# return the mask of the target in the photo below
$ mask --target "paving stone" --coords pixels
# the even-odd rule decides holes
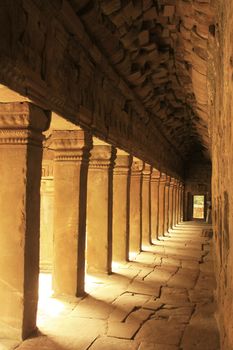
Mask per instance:
[[[117,321],[120,322],[125,320],[130,313],[137,308],[142,306],[145,302],[149,300],[149,297],[145,295],[135,294],[130,293],[126,293],[117,298],[112,305],[114,308],[113,312],[109,315],[109,320],[113,321]]]
[[[124,265],[115,266],[115,273],[109,276],[103,275],[92,276],[90,287],[90,295],[81,300],[80,299],[69,303],[65,300],[58,300],[62,309],[55,315],[49,314],[47,310],[39,310],[39,327],[45,336],[35,338],[25,341],[19,346],[18,350],[89,350],[180,350],[218,350],[218,331],[214,317],[213,290],[215,283],[212,267],[212,254],[207,254],[200,265],[197,257],[189,256],[189,250],[201,245],[206,240],[199,236],[202,229],[199,228],[188,233],[177,231],[175,239],[180,241],[179,247],[183,244],[185,248],[178,248],[173,250],[171,255],[160,254],[155,256],[155,250],[153,246],[148,247],[152,252],[144,252],[142,257],[138,257],[138,261],[130,262]],[[168,249],[173,249],[172,244]],[[151,266],[153,260],[155,265]],[[151,258],[145,261],[152,254]],[[166,240],[162,243],[166,245]]]
[[[140,322],[136,321],[132,321],[134,322],[123,322],[125,323],[119,322],[110,322],[108,323],[108,327],[107,336],[115,337],[119,338],[128,339],[132,339],[135,334],[140,327]]]
[[[146,321],[141,328],[137,334],[135,338],[136,340],[145,341],[149,342],[154,343],[169,345],[178,345],[181,339],[183,333],[184,327],[185,329],[184,325],[169,321],[163,320],[149,319],[151,320]]]
[[[0,337],[0,350],[12,350],[17,349],[15,348],[19,345],[19,341],[6,339],[1,339]]]
[[[152,282],[150,284],[147,280],[145,284],[143,281],[135,281],[129,285],[127,289],[128,292],[136,293],[140,294],[141,293],[146,295],[158,297],[160,293],[160,289],[161,285],[160,284],[156,284]]]
[[[95,299],[90,296],[89,296],[82,300],[79,304],[71,313],[71,317],[81,317],[88,318],[103,319],[103,320],[108,318],[110,314],[113,310],[114,309],[112,305],[100,300]]]
[[[138,350],[179,350],[179,347],[171,345],[158,344],[145,342],[141,342],[141,343]]]
[[[213,300],[213,290],[201,289],[194,289],[189,291],[189,298],[192,303],[198,303],[209,302]]]
[[[163,306],[163,304],[160,299],[160,298],[155,300],[153,299],[152,299],[147,302],[143,305],[143,308],[151,310],[157,310]]]
[[[181,263],[180,260],[172,258],[166,257],[168,258],[162,258],[162,267],[165,266],[169,266],[169,265],[177,267],[180,267]]]
[[[181,288],[185,288],[189,289],[194,288],[198,275],[198,271],[195,271],[187,269],[181,268],[175,275],[171,277],[167,284],[170,287]]]
[[[195,270],[199,270],[200,269],[200,265],[199,262],[194,260],[195,261],[190,260],[186,261],[188,260],[184,261],[182,261],[182,268],[187,269]]]
[[[182,341],[181,345],[183,350],[198,350],[202,349],[209,350],[219,350],[219,335],[217,325],[214,316],[215,306],[211,302],[207,304],[202,304],[198,306],[192,318],[191,319],[190,323],[185,330]]]
[[[165,304],[180,305],[180,306],[189,304],[189,298],[187,290],[183,288],[177,288],[167,287],[163,287],[161,291],[161,295],[159,299],[158,299],[161,303]]]
[[[138,348],[138,343],[134,341],[128,340],[120,339],[109,337],[101,337],[94,342],[89,349],[92,350],[137,350]]]
[[[141,308],[138,310],[134,311],[127,316],[126,322],[136,322],[134,321],[141,323],[146,320],[152,315],[154,311],[153,310],[143,309],[145,308]]]
[[[153,319],[165,319],[179,323],[188,323],[191,317],[194,307],[192,306],[181,307],[167,308],[165,307],[155,312],[155,314],[150,318]]]

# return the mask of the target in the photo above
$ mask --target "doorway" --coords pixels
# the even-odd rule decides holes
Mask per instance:
[[[193,219],[204,220],[205,216],[205,196],[203,195],[194,195],[193,198]]]

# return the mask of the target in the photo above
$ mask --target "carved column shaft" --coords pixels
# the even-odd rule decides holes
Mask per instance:
[[[165,220],[165,193],[166,177],[167,179],[166,174],[162,173],[160,178],[159,187],[159,223],[158,228],[159,226],[158,233],[160,235],[164,235],[165,231],[165,224],[164,226]]]
[[[180,221],[183,222],[183,218],[184,202],[184,185],[182,182],[181,189],[181,196],[180,211]]]
[[[109,145],[95,145],[92,150],[91,154],[88,178],[88,194],[87,198],[88,202],[87,213],[87,268],[88,272],[93,273],[97,272],[104,273],[111,273],[112,253],[112,228],[113,184],[113,169],[116,153],[116,149]]]
[[[54,169],[54,159],[53,151],[48,150],[44,148],[43,153],[42,171],[41,186],[41,196],[40,219],[40,272],[52,272],[53,266],[53,235],[54,197],[54,179],[53,175]]]
[[[176,220],[177,204],[177,181],[176,178],[174,182],[173,197],[173,226],[177,225],[176,224]]]
[[[53,285],[55,294],[62,294],[76,296],[83,295],[84,291],[85,263],[86,222],[87,173],[88,169],[89,152],[92,145],[91,137],[89,133],[82,130],[74,130],[70,131],[54,131],[51,140],[51,146],[55,151],[54,176],[54,264]]]
[[[142,246],[147,246],[152,243],[151,242],[151,177],[152,167],[148,164],[144,163],[144,165],[142,175]]]
[[[165,213],[164,218],[165,216],[164,225],[164,232],[167,233],[169,229],[169,210],[171,203],[169,201],[169,197],[170,181],[171,179],[168,175],[167,177],[165,187]]]
[[[130,170],[132,162],[132,157],[128,155],[122,154],[117,154],[113,175],[113,255],[112,260],[118,262],[123,262],[129,259],[129,247],[129,214],[130,180]]]
[[[40,201],[40,189],[42,154],[42,131],[46,130],[50,121],[50,114],[30,103],[7,103],[0,105],[0,165],[1,173],[0,190],[1,194],[0,205],[1,218],[0,223],[0,245],[1,249],[0,260],[0,321],[1,325],[0,338],[8,336],[11,338],[24,339],[36,329],[36,319],[38,292],[39,254]]]
[[[141,246],[142,221],[142,178],[143,162],[134,157],[131,169],[130,188],[130,239],[129,246],[130,256],[133,256],[139,252],[140,252]]]
[[[173,225],[173,218],[174,206],[175,208],[174,203],[174,189],[175,179],[173,178],[171,178],[169,189],[169,228],[172,229]]]
[[[154,169],[153,169],[151,177],[151,225],[152,239],[158,239],[158,224],[159,206],[159,185],[160,173],[158,170]]]
[[[177,184],[176,197],[176,212],[175,221],[177,225],[179,222],[180,205],[180,182],[181,181],[177,180]]]

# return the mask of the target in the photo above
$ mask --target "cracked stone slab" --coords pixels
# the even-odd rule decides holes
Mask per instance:
[[[102,337],[97,339],[96,339],[89,349],[92,350],[137,350],[138,348],[138,343],[134,341],[130,340],[119,339],[110,337]]]
[[[188,323],[190,319],[194,308],[193,306],[177,307],[170,308],[166,308],[166,304],[165,307],[155,312],[155,314],[150,318],[153,319],[165,319],[179,323]]]
[[[127,339],[132,339],[140,327],[140,322],[136,321],[132,321],[130,322],[123,322],[125,323],[119,322],[109,322],[108,325],[107,336],[112,337]]]
[[[193,315],[189,324],[186,328],[183,337],[181,345],[183,350],[198,350],[202,349],[209,350],[219,350],[219,335],[216,321],[214,317],[215,305],[212,303],[208,303],[206,304],[202,304],[198,305],[194,314]]]
[[[89,318],[102,319],[104,320],[108,318],[110,314],[113,310],[113,305],[109,304],[104,301],[95,299],[90,296],[88,296],[80,302],[76,308],[71,312],[71,317],[80,317]]]
[[[111,321],[116,321],[120,322],[124,321],[131,312],[137,308],[142,306],[145,302],[149,300],[149,297],[145,295],[129,293],[125,293],[115,300],[113,304],[112,305],[114,308],[113,312],[110,314],[109,319]]]
[[[178,270],[178,271],[175,275],[171,277],[167,284],[169,287],[182,288],[192,289],[195,286],[198,275],[198,271],[195,271],[187,269],[182,268]]]
[[[128,286],[127,291],[129,292],[141,294],[145,294],[145,295],[158,297],[160,293],[160,289],[161,285],[159,284],[152,283],[148,283],[148,280],[146,284],[145,281],[141,281],[135,280],[133,283]]]
[[[151,319],[147,321],[146,321],[141,328],[137,334],[135,338],[136,340],[167,345],[178,345],[182,337],[182,336],[185,326],[172,321]]]
[[[145,308],[141,308],[137,310],[130,313],[127,318],[125,322],[137,322],[141,323],[146,320],[153,314],[153,310],[143,309]]]
[[[189,297],[187,290],[184,288],[177,288],[167,287],[163,287],[161,291],[161,295],[159,299],[158,299],[161,303],[166,304],[180,305],[180,306],[190,304]]]
[[[142,342],[139,347],[138,350],[179,350],[179,347],[171,345],[158,344],[154,343]]]

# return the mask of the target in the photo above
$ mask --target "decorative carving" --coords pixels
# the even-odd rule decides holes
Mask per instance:
[[[115,161],[114,172],[115,175],[125,175],[129,173],[131,168],[132,162],[132,157],[129,155],[117,155],[117,157]]]
[[[47,142],[47,146],[55,151],[55,161],[64,161],[87,162],[89,158],[90,152],[92,145],[92,138],[91,133],[83,130],[78,130],[62,131],[58,130],[53,132],[50,138]]]
[[[48,127],[50,122],[50,113],[39,108],[31,103],[24,102],[22,103],[8,103],[0,104],[0,144],[29,144],[41,145],[44,138],[41,131],[45,131]]]
[[[116,157],[116,150],[113,146],[107,145],[95,145],[91,151],[91,155],[89,165],[89,169],[93,169],[106,170],[106,169],[113,170],[114,165],[114,161]]]

